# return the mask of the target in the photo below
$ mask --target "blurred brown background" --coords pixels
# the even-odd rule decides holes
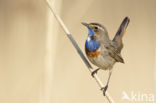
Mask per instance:
[[[0,103],[96,103],[94,102],[102,103],[107,101],[103,96],[97,85],[90,75],[84,64],[68,39],[47,7],[44,0],[0,0]],[[130,16],[131,21],[126,34],[123,39],[124,47],[122,54],[125,60],[125,64],[121,64],[119,63],[115,65],[113,73],[108,91],[116,103],[133,103],[127,100],[122,100],[122,92],[125,91],[129,96],[132,91],[136,93],[156,94],[156,47],[155,43],[156,33],[156,12],[156,1],[154,0],[80,0],[54,0],[50,2],[57,8],[55,8],[71,32],[81,48],[84,52],[84,45],[88,30],[80,24],[82,21],[87,22],[98,22],[104,25],[107,29],[111,38],[114,36],[121,22],[125,16]],[[105,84],[108,75],[108,71],[100,71],[99,74]],[[145,101],[139,101],[135,103],[148,103]]]

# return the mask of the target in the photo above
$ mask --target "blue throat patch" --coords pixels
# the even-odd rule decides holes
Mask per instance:
[[[89,33],[85,44],[85,49],[89,52],[94,52],[99,48],[100,44],[100,43],[93,40],[91,40],[91,36],[95,35],[94,31],[90,28],[87,29],[89,29]]]

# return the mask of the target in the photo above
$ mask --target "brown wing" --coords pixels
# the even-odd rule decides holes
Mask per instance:
[[[120,54],[114,46],[110,44],[110,45],[104,47],[108,50],[108,54],[113,58],[117,61],[115,62],[119,62],[124,63],[124,61]]]

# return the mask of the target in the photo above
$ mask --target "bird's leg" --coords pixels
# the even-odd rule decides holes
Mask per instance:
[[[105,94],[107,90],[110,79],[112,72],[113,71],[109,70],[109,75],[106,86],[100,89],[103,90],[103,94],[105,97]]]
[[[91,75],[93,78],[94,76],[94,74],[97,73],[100,68],[98,68],[92,72]]]

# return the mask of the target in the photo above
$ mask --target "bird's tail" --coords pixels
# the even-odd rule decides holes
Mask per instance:
[[[126,29],[130,21],[131,20],[127,17],[125,17],[125,18],[122,22],[114,38],[113,37],[113,41],[116,41],[122,38],[126,31]]]

